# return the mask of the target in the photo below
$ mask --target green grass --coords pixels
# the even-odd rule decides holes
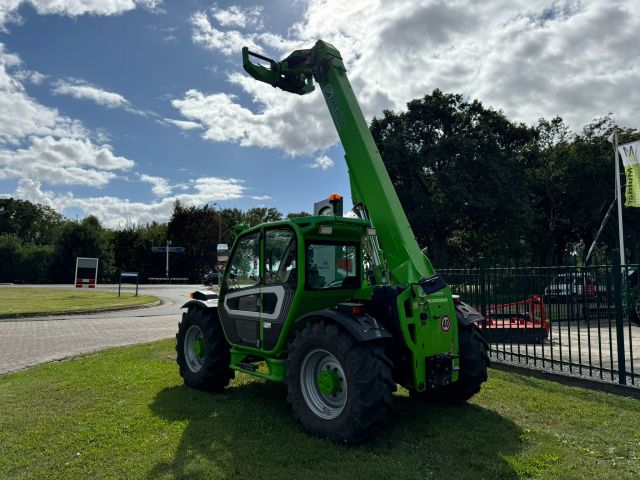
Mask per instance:
[[[465,406],[445,407],[419,403],[408,398],[404,390],[395,396],[397,410],[391,422],[368,443],[351,449],[306,435],[292,418],[284,385],[269,383],[240,374],[227,393],[212,395],[183,387],[175,362],[172,340],[138,346],[113,349],[102,353],[60,363],[49,364],[0,377],[0,478],[129,479],[341,479],[514,479],[518,478],[579,479],[631,479],[640,477],[640,401],[619,397],[493,370],[482,392]]]
[[[71,287],[67,289],[33,288],[6,288],[0,288],[0,316],[24,315],[40,313],[47,314],[66,312],[88,311],[116,307],[132,306],[154,302],[156,297],[148,295],[141,295],[136,298],[132,292],[122,293],[121,297],[117,297],[117,292],[92,291],[84,290],[74,291]]]

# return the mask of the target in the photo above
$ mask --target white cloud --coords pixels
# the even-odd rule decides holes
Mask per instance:
[[[54,81],[52,92],[55,95],[65,95],[70,96],[76,99],[91,101],[101,106],[112,109],[121,108],[131,113],[143,116],[153,112],[147,112],[134,108],[129,100],[120,94],[103,89],[81,80],[75,80],[71,81],[65,80]]]
[[[114,155],[108,145],[96,146],[88,139],[70,138],[56,139],[47,135],[47,137],[33,137],[28,148],[21,148],[14,150],[6,150],[0,149],[0,179],[18,179],[22,178],[41,179],[50,184],[82,185],[103,186],[116,177],[115,170],[126,170],[133,167],[134,162],[126,158]]]
[[[143,182],[150,183],[152,186],[152,192],[157,196],[161,197],[169,195],[171,192],[171,187],[168,182],[165,178],[143,174],[139,174],[139,179]]]
[[[155,221],[160,222],[165,222],[170,218],[174,203],[177,199],[187,205],[200,205],[212,202],[237,199],[242,197],[246,189],[241,180],[230,178],[205,177],[190,181],[187,188],[188,192],[162,198],[156,201],[147,203],[130,201],[119,197],[107,196],[80,198],[69,192],[60,194],[51,191],[43,190],[41,182],[26,178],[21,180],[13,196],[19,198],[49,206],[61,213],[66,209],[71,208],[79,209],[86,215],[95,215],[106,227],[118,227],[132,222],[143,223]]]
[[[118,176],[116,172],[131,169],[134,165],[133,161],[113,153],[110,145],[106,144],[96,145],[90,137],[105,138],[99,131],[94,135],[85,128],[81,122],[59,114],[57,110],[44,106],[29,96],[20,78],[32,78],[24,75],[25,70],[11,71],[22,66],[20,58],[16,55],[5,52],[4,45],[0,44],[0,111],[12,113],[8,115],[0,115],[0,179],[22,179],[27,178],[52,184],[103,186]]]
[[[26,70],[20,70],[14,73],[15,78],[22,82],[26,82],[27,81],[35,85],[40,85],[45,80],[46,76],[36,71]]]
[[[165,118],[162,122],[176,126],[183,130],[190,130],[201,129],[204,127],[200,124],[195,122],[182,120],[178,120]]]
[[[265,102],[270,103],[269,107],[257,113],[239,104],[235,96],[224,93],[207,95],[197,90],[188,90],[183,98],[173,100],[172,104],[185,117],[202,125],[205,130],[202,135],[204,139],[221,142],[237,142],[243,146],[258,146],[268,148],[281,148],[292,154],[305,153],[325,148],[336,142],[337,136],[333,129],[325,128],[331,120],[321,96],[296,97],[298,104],[296,109],[285,93],[276,91],[271,89],[267,97],[259,97]],[[256,92],[262,89],[262,83],[254,86]],[[310,117],[306,114],[310,111],[314,111],[318,114]],[[276,99],[281,99],[281,103],[277,103]]]
[[[219,51],[226,55],[239,54],[243,46],[247,46],[253,50],[259,48],[254,41],[256,34],[246,34],[236,30],[222,30],[213,25],[205,12],[196,12],[191,16],[192,32],[192,39],[194,43],[199,44],[210,50]]]
[[[241,179],[210,177],[197,178],[176,186],[178,193],[172,194],[173,188],[167,179],[133,172],[140,181],[151,184],[151,190],[159,199],[150,202],[134,201],[109,195],[93,196],[82,198],[71,192],[52,191],[48,185],[104,187],[117,178],[127,179],[124,174],[136,167],[132,160],[116,154],[108,143],[109,135],[104,130],[89,131],[82,123],[40,103],[28,94],[25,83],[43,80],[25,69],[19,56],[5,51],[4,45],[0,42],[0,111],[12,113],[0,116],[0,180],[17,180],[19,184],[11,196],[51,206],[61,213],[70,208],[78,209],[86,215],[95,214],[105,225],[113,227],[132,222],[168,221],[176,199],[188,205],[200,205],[212,202],[238,199],[244,196],[247,189]],[[80,81],[55,83],[56,93],[89,100],[105,107],[131,109],[131,104],[122,95],[104,90]],[[174,119],[173,124],[183,129],[203,128],[193,122]],[[254,198],[264,199],[258,195]]]
[[[217,5],[211,8],[211,16],[216,19],[222,27],[227,27],[231,26],[244,28],[249,27],[256,27],[261,26],[260,18],[262,14],[263,7],[256,6],[245,8],[235,5],[233,5],[226,9],[220,8]]]
[[[334,162],[331,158],[326,155],[323,155],[316,158],[313,163],[305,164],[306,167],[314,169],[327,170],[334,166]]]
[[[311,48],[318,38],[328,40],[341,51],[356,95],[367,119],[382,113],[383,109],[404,109],[407,101],[424,96],[436,88],[478,99],[488,106],[503,110],[512,120],[534,123],[541,117],[563,116],[575,129],[610,111],[621,125],[637,126],[637,107],[640,103],[640,65],[636,59],[640,14],[634,1],[593,0],[589,2],[546,0],[540,2],[495,0],[478,3],[437,0],[353,1],[331,0],[309,0],[302,20],[291,27],[286,37],[267,32],[247,33],[234,29],[238,24],[222,25],[219,19],[199,12],[192,17],[193,40],[208,49],[235,58],[240,72],[239,52],[242,45],[280,59],[296,48]],[[202,136],[208,140],[237,142],[242,145],[280,148],[292,154],[314,153],[336,142],[337,136],[319,91],[304,97],[283,93],[255,81],[243,72],[227,76],[230,83],[243,89],[251,98],[252,106],[227,93],[209,93],[191,90],[173,104],[186,117],[208,127]],[[222,120],[217,121],[208,109],[215,109],[218,104]]]
[[[119,94],[98,88],[85,83],[71,83],[67,81],[59,81],[54,84],[52,92],[57,95],[67,95],[77,99],[89,100],[99,105],[111,108],[120,108],[129,106],[129,102],[126,98]]]
[[[18,144],[27,137],[33,135],[77,138],[87,136],[87,132],[80,122],[59,114],[57,110],[42,105],[29,96],[19,78],[9,72],[10,70],[21,65],[21,60],[17,55],[5,52],[4,44],[0,43],[0,112],[11,112],[11,115],[0,115],[0,147],[7,144]]]
[[[0,30],[6,28],[6,23],[21,21],[18,12],[19,7],[24,4],[29,4],[41,15],[63,15],[73,17],[88,14],[92,15],[109,16],[122,14],[132,10],[138,7],[142,7],[152,11],[160,11],[163,3],[162,0],[2,0],[0,3]]]

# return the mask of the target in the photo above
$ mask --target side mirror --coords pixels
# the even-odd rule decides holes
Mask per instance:
[[[229,248],[227,244],[218,244],[217,247],[217,259],[219,263],[222,263],[228,261],[228,256]]]

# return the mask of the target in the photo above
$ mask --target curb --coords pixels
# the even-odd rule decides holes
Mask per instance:
[[[491,368],[549,381],[569,386],[578,387],[617,395],[625,397],[640,399],[640,389],[627,385],[616,384],[583,377],[573,376],[545,370],[541,370],[529,368],[504,362],[492,361]]]
[[[65,316],[72,315],[81,315],[119,311],[126,310],[135,310],[154,307],[168,303],[159,299],[153,302],[138,305],[124,306],[108,307],[97,309],[78,311],[80,310],[51,312],[28,312],[16,314],[0,314],[0,322],[41,317]]]

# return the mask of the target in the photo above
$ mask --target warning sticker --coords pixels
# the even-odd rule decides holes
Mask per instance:
[[[447,332],[450,330],[451,326],[451,321],[449,317],[445,315],[441,319],[441,329],[443,332]]]

